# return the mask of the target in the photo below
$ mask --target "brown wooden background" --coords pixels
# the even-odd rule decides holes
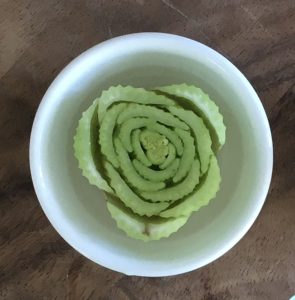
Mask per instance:
[[[295,106],[295,0],[205,0],[199,1],[185,0],[0,0],[0,256],[0,299],[125,299],[203,299],[209,300],[232,299],[289,299],[295,292],[295,158],[294,154]],[[51,226],[40,208],[31,183],[28,160],[29,135],[35,112],[45,91],[58,72],[73,58],[89,47],[111,37],[140,31],[158,31],[179,34],[198,40],[216,49],[237,65],[251,81],[261,98],[271,124],[274,143],[275,161],[272,183],[266,203],[258,219],[242,241],[221,259],[197,271],[170,278],[144,278],[128,277],[103,268],[85,259],[62,240]]]

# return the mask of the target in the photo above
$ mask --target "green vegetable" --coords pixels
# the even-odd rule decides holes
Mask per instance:
[[[192,162],[192,165],[189,172],[187,176],[182,182],[171,187],[168,187],[159,191],[155,192],[142,192],[142,196],[146,199],[150,200],[151,201],[161,201],[159,202],[166,201],[173,201],[173,202],[180,199],[185,196],[191,193],[199,182],[199,162],[200,161],[196,160]]]
[[[207,174],[202,179],[200,183],[194,192],[186,198],[182,199],[178,204],[178,202],[174,203],[174,206],[160,213],[160,216],[167,218],[171,217],[188,216],[193,212],[199,210],[203,206],[207,205],[211,199],[215,197],[218,190],[219,190],[219,186],[221,181],[220,172],[217,161],[216,157],[212,155],[209,168]]]
[[[99,122],[101,123],[103,117],[109,107],[115,103],[120,102],[130,102],[139,103],[147,105],[152,104],[162,106],[169,106],[174,105],[174,101],[171,100],[164,96],[158,95],[151,91],[147,91],[142,88],[136,88],[128,86],[126,87],[118,86],[116,87],[111,87],[107,90],[102,92],[101,97],[97,99],[99,102],[98,114]]]
[[[133,213],[121,204],[120,204],[119,200],[115,201],[108,196],[107,207],[112,217],[116,222],[118,227],[125,232],[129,236],[140,240],[147,241],[158,240],[164,237],[168,237],[170,235],[175,232],[186,223],[189,217],[187,216],[181,216],[177,218],[167,218],[155,217],[151,218],[145,217],[141,217]]]
[[[204,124],[203,120],[194,113],[177,107],[170,107],[169,110],[171,113],[183,120],[185,120],[192,130],[194,139],[196,144],[196,151],[197,151],[196,155],[199,157],[201,165],[201,173],[203,174],[207,171],[211,154],[211,144],[212,144],[209,131]]]
[[[125,181],[110,163],[106,162],[106,167],[110,181],[111,186],[115,189],[116,194],[125,205],[130,208],[136,213],[141,216],[145,215],[148,216],[159,215],[159,213],[169,206],[169,203],[153,203],[147,202],[141,199],[128,185]]]
[[[118,156],[122,173],[130,184],[131,185],[136,188],[143,191],[156,191],[165,188],[165,183],[160,181],[156,182],[150,181],[143,178],[136,172],[136,170],[130,160],[128,153],[124,148],[122,145],[121,141],[117,138],[115,138],[115,143]]]
[[[179,85],[174,85],[162,87],[155,89],[174,99],[179,98],[183,98],[191,102],[191,106],[194,111],[202,118],[208,128],[209,129],[213,144],[213,150],[216,152],[224,145],[225,141],[225,131],[226,129],[223,122],[223,118],[219,111],[217,105],[210,99],[208,95],[204,93],[201,89],[194,86],[189,86],[185,84]]]
[[[99,163],[98,150],[97,144],[98,128],[97,112],[98,102],[94,100],[94,102],[83,114],[81,119],[80,119],[76,134],[74,138],[74,151],[75,155],[78,160],[79,164],[79,168],[82,170],[82,174],[88,179],[90,183],[107,192],[112,193],[113,191],[104,176],[102,167]]]
[[[133,162],[134,166],[139,174],[143,177],[151,181],[156,181],[156,182],[168,180],[168,179],[173,177],[177,170],[179,166],[179,160],[177,157],[166,169],[160,170],[155,170],[151,168],[148,168],[139,161],[135,159]]]
[[[74,139],[74,151],[83,174],[90,182],[106,192],[108,210],[118,225],[128,236],[145,241],[157,240],[163,237],[167,237],[185,224],[191,213],[198,210],[216,196],[221,181],[220,172],[215,154],[225,142],[225,128],[222,117],[217,106],[203,91],[198,88],[183,84],[157,88],[155,92],[139,88],[116,86],[102,92],[101,96],[84,112],[78,126],[76,135]]]

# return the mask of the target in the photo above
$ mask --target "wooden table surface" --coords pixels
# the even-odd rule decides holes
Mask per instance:
[[[295,293],[295,144],[295,93],[295,0],[226,0],[222,1],[162,0],[1,0],[0,5],[0,299],[123,299],[203,299],[211,300],[230,299],[285,300]],[[223,257],[203,268],[183,275],[166,278],[148,278],[128,277],[101,267],[84,258],[67,244],[52,227],[39,206],[31,181],[28,158],[29,137],[34,115],[42,97],[51,82],[63,67],[84,50],[113,36],[142,31],[155,31],[175,33],[200,41],[219,51],[240,68],[252,83],[261,98],[271,125],[274,144],[274,170],[271,186],[267,200],[255,224],[243,239]]]

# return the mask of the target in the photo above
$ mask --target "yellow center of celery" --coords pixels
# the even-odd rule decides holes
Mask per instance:
[[[155,165],[159,165],[159,164],[163,163],[168,153],[168,146],[169,142],[166,137],[156,132],[146,129],[141,132],[140,139],[142,145],[146,152],[146,154],[151,163]]]

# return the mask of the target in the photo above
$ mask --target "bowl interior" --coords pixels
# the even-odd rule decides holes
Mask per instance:
[[[147,44],[146,37],[139,43],[131,43],[121,38],[106,43],[91,49],[75,60],[59,75],[46,94],[39,109],[34,126],[31,145],[31,166],[34,183],[38,197],[45,212],[54,226],[68,242],[87,257],[107,267],[129,274],[153,276],[176,274],[202,266],[221,255],[236,243],[251,225],[262,206],[269,181],[267,172],[271,172],[270,162],[272,149],[268,126],[263,109],[255,93],[242,75],[228,62],[216,53],[205,46],[183,39],[177,43],[173,39],[169,42]],[[222,177],[221,188],[216,197],[208,206],[193,214],[186,225],[170,237],[159,241],[146,243],[128,238],[124,233],[119,230],[107,211],[103,194],[83,177],[73,154],[73,139],[77,125],[82,113],[103,90],[113,85],[130,85],[147,88],[182,82],[200,86],[215,101],[224,117],[224,121],[227,128],[227,138],[225,146],[218,155]],[[181,41],[183,47],[177,47]]]

